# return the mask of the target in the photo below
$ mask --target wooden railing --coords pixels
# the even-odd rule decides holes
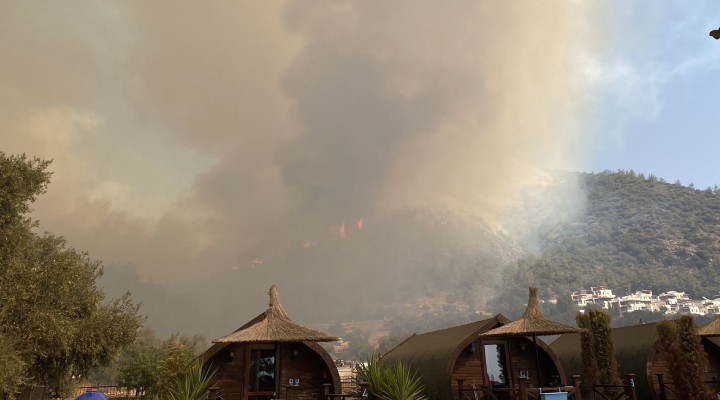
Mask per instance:
[[[624,376],[624,383],[619,385],[592,385],[592,390],[594,399],[607,400],[618,400],[622,399],[633,400],[637,400],[637,394],[635,388],[635,374],[628,374]]]
[[[665,381],[664,374],[658,373],[660,374],[656,374],[658,380],[660,400],[666,400],[671,399],[675,397],[674,386],[673,381]],[[708,385],[717,393],[720,393],[720,381],[715,379],[703,381]]]
[[[355,385],[356,390],[345,391],[343,387],[342,393],[330,393],[330,384],[324,384],[324,400],[338,400],[361,399],[367,399],[368,396],[367,391],[367,383],[363,382]]]
[[[541,398],[540,393],[564,392],[567,393],[568,399],[577,400],[582,400],[579,376],[573,376],[573,386],[559,386],[536,388],[529,387],[527,378],[519,378],[519,382],[517,387],[501,388],[494,388],[486,386],[474,387],[466,387],[463,380],[457,380],[458,386],[459,400],[533,400]]]
[[[463,380],[458,380],[458,386],[459,400],[532,400],[541,399],[541,393],[566,392],[569,400],[582,400],[582,387],[579,375],[572,375],[572,385],[562,386],[556,386],[537,388],[529,387],[527,378],[520,378],[519,382],[517,387],[505,388],[493,388],[485,386],[475,387],[466,387]],[[624,377],[624,383],[620,385],[590,385],[590,390],[593,400],[637,400],[637,396],[635,388],[635,374],[629,374]]]

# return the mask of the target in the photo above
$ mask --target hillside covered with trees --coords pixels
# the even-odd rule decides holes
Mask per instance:
[[[720,192],[717,187],[699,190],[690,185],[685,187],[679,182],[669,183],[652,175],[646,176],[629,171],[580,174],[587,200],[585,212],[577,220],[555,226],[543,232],[541,252],[519,259],[506,269],[499,293],[489,307],[511,315],[521,308],[527,286],[538,285],[544,298],[557,296],[558,306],[546,305],[552,313],[566,315],[573,310],[569,297],[571,291],[603,285],[611,288],[621,295],[645,288],[657,293],[669,290],[687,291],[693,298],[713,297],[720,289]]]

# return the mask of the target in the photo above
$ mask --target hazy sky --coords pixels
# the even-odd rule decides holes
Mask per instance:
[[[206,271],[238,271],[261,266],[267,257],[286,247],[309,247],[329,236],[343,236],[380,212],[418,206],[442,207],[469,215],[479,215],[500,227],[502,211],[525,190],[544,183],[554,171],[589,171],[629,169],[703,187],[719,183],[720,114],[714,102],[720,90],[720,43],[707,35],[720,24],[720,10],[714,2],[644,1],[585,2],[569,1],[416,1],[190,2],[162,1],[80,2],[4,2],[0,7],[0,150],[53,159],[51,187],[34,207],[44,229],[66,236],[71,244],[108,263],[134,265],[143,281],[163,283],[189,282]],[[271,282],[259,282],[261,297]]]

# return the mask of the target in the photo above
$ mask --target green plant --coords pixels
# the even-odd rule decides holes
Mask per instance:
[[[208,392],[213,383],[215,372],[203,367],[202,363],[197,360],[184,375],[179,376],[174,379],[168,390],[160,397],[164,400],[208,400]]]
[[[384,365],[380,363],[380,359],[377,354],[373,354],[369,358],[366,363],[357,364],[357,378],[360,383],[366,384],[370,395],[371,396],[381,400],[425,400],[424,389],[420,380],[410,368],[409,366],[402,362],[400,362],[390,365]]]
[[[680,399],[709,400],[714,398],[712,390],[704,381],[704,376],[707,365],[707,355],[703,348],[692,316],[683,316],[677,321],[664,321],[658,324],[657,329],[659,337],[659,342],[664,352],[664,356],[669,368],[675,392]]]
[[[581,336],[583,364],[586,374],[594,384],[605,385],[618,385],[622,383],[620,378],[617,364],[612,336],[612,329],[610,321],[610,317],[605,311],[594,309],[588,309],[585,314],[579,312],[576,316],[576,320],[579,327],[586,330]],[[605,388],[604,391],[607,395],[614,396],[619,394],[617,388]]]

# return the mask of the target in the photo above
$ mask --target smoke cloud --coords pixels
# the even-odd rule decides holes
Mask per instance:
[[[300,262],[289,254],[368,234],[396,211],[421,208],[450,210],[459,215],[482,217],[493,230],[510,229],[507,210],[533,187],[545,186],[555,170],[582,170],[592,129],[591,90],[584,69],[593,52],[589,18],[595,11],[582,2],[457,2],[411,1],[385,2],[230,2],[192,3],[135,1],[110,3],[26,2],[2,5],[0,47],[4,65],[0,73],[0,139],[3,151],[53,159],[50,190],[34,207],[42,229],[66,236],[71,244],[112,266],[135,269],[137,280],[209,300],[196,305],[208,332],[224,333],[264,309],[266,287],[278,280],[284,299],[305,297],[313,289],[293,277],[306,273],[297,265],[316,265],[342,272],[348,260],[320,258]],[[358,270],[331,274],[332,279],[366,279]],[[301,321],[314,313],[289,305]],[[336,284],[315,276],[319,286]],[[229,313],[238,320],[217,322]]]

